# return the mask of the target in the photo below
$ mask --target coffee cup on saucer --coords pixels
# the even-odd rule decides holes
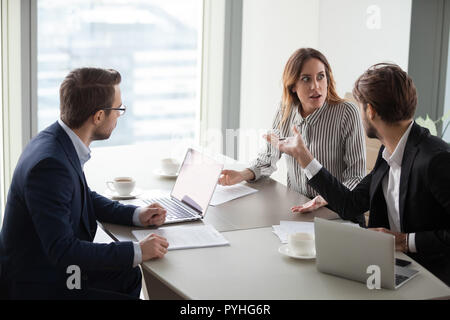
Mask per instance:
[[[309,233],[299,232],[301,233],[294,233],[288,235],[288,248],[290,253],[297,256],[311,256],[315,255],[315,243],[314,236]]]
[[[179,162],[175,159],[171,158],[163,158],[165,159],[161,159],[160,163],[161,167],[161,172],[166,175],[176,175],[178,172],[180,166]]]
[[[109,190],[113,191],[113,192],[117,193],[118,196],[123,197],[128,196],[131,194],[135,187],[136,183],[134,179],[130,177],[116,177],[111,181],[107,181],[106,184]]]

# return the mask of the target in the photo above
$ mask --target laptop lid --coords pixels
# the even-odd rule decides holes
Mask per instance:
[[[177,179],[171,193],[171,197],[186,205],[201,216],[204,216],[208,207],[223,168],[223,164],[191,148],[189,148],[186,153],[184,160],[180,168]]]
[[[366,283],[372,272],[368,272],[368,266],[379,266],[381,274],[381,287],[391,289],[395,289],[395,239],[393,235],[388,234],[361,228],[358,226],[315,218],[314,221],[316,253],[316,266],[319,271]]]

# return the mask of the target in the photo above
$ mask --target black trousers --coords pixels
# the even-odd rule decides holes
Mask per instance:
[[[110,293],[112,294],[111,298],[117,297],[118,300],[122,295],[124,299],[130,298],[131,299],[139,299],[142,283],[142,275],[139,267],[136,267],[131,270],[119,271],[106,271],[104,270],[88,271],[85,279],[83,279],[88,288],[91,292],[87,292],[94,298],[99,295]]]
[[[142,275],[139,267],[134,267],[136,268],[117,271],[103,270],[87,271],[81,274],[81,289],[68,289],[66,283],[66,279],[60,280],[57,284],[51,283],[36,282],[6,281],[3,285],[3,292],[7,291],[7,295],[4,294],[3,299],[7,298],[15,300],[132,300],[139,299],[142,282]]]

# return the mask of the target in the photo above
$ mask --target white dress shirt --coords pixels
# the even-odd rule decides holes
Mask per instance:
[[[68,135],[73,144],[79,159],[82,170],[84,170],[84,164],[90,159],[90,155],[91,151],[89,147],[86,146],[76,133],[71,130],[61,119],[57,119],[59,124]],[[134,252],[133,267],[135,267],[142,262],[142,252],[140,246],[138,242],[133,242]],[[139,214],[143,208],[136,208],[133,214],[133,223],[137,226],[143,226],[139,220]]]
[[[396,232],[400,232],[401,230],[400,224],[399,201],[400,187],[401,167],[404,151],[413,123],[412,121],[409,126],[398,143],[392,155],[390,155],[386,148],[383,150],[382,157],[387,162],[390,167],[389,172],[382,180],[382,188],[387,207],[390,230]],[[321,170],[322,166],[316,159],[313,159],[304,170],[308,179],[310,179]],[[409,236],[409,243],[408,241],[409,252],[417,252],[415,244],[415,233],[411,233]]]
[[[389,166],[389,173],[385,175],[382,181],[382,188],[386,203],[390,227],[390,231],[401,232],[399,205],[400,188],[401,166],[405,148],[413,123],[412,121],[411,123],[399,141],[394,151],[391,155],[386,148],[383,151],[382,156]],[[415,233],[409,234],[409,241],[408,246],[410,252],[416,252],[415,241]]]

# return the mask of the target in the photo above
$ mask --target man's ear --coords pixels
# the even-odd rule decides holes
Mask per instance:
[[[102,122],[105,116],[105,114],[104,110],[98,110],[92,117],[92,119],[95,125],[97,125]]]
[[[372,120],[375,118],[376,114],[376,112],[372,105],[369,103],[367,103],[366,114],[369,119]]]

